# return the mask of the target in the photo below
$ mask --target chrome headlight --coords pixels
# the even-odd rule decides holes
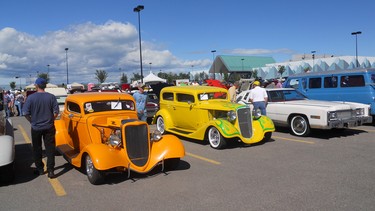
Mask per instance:
[[[336,119],[337,119],[337,112],[329,112],[328,114],[328,118],[329,120]]]
[[[356,110],[356,116],[363,116],[365,114],[364,109],[365,108],[359,108],[357,109]]]
[[[155,130],[151,135],[151,141],[155,141],[156,142],[160,140],[161,140],[162,136],[161,132],[159,130]]]
[[[253,115],[254,119],[258,119],[262,116],[261,111],[260,109],[255,109],[257,110],[253,110]]]
[[[228,120],[232,122],[233,121],[236,119],[236,112],[232,110],[233,111],[229,111],[227,114],[227,116]]]
[[[113,147],[119,147],[121,144],[122,143],[121,138],[121,131],[119,130],[115,130],[114,133],[111,134],[108,141],[109,145],[111,145]]]

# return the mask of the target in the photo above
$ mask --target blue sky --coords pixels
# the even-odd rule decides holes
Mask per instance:
[[[57,84],[66,83],[66,53],[64,49],[68,46],[69,82],[95,82],[95,70],[100,69],[106,70],[109,74],[107,81],[119,81],[120,73],[126,73],[130,78],[134,72],[139,73],[138,16],[132,9],[138,5],[144,5],[145,9],[141,13],[141,28],[144,75],[147,75],[150,69],[155,73],[159,71],[169,72],[207,71],[212,63],[212,50],[216,50],[216,55],[272,56],[278,63],[291,59],[294,54],[309,54],[314,50],[319,54],[342,56],[355,55],[355,38],[350,32],[359,31],[363,32],[358,37],[358,55],[363,56],[374,56],[375,40],[374,8],[375,4],[374,0],[321,0],[309,1],[287,0],[265,0],[261,1],[245,0],[193,0],[189,1],[169,0],[71,0],[57,1],[43,0],[5,0],[0,2],[0,84],[7,84],[11,81],[20,82],[14,76],[21,76],[21,85],[32,82],[38,72],[46,72],[49,64],[51,82]]]

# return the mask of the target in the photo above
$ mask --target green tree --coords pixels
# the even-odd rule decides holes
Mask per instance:
[[[224,75],[223,78],[224,81],[228,81],[229,77],[229,75],[226,71],[223,75]]]
[[[253,78],[257,79],[258,77],[258,70],[256,69],[255,68],[252,72],[252,78]]]
[[[9,84],[11,89],[15,89],[16,87],[16,82],[12,81],[13,82],[9,82],[11,83]]]
[[[50,79],[48,74],[46,73],[39,73],[38,76],[40,78],[44,78],[47,82],[48,84],[50,81]]]
[[[105,82],[106,78],[107,80],[108,74],[105,70],[96,70],[95,76],[96,76],[95,78],[97,79],[99,83],[101,83]]]
[[[286,70],[284,65],[282,65],[280,66],[279,64],[278,69],[278,73],[280,74],[280,78],[282,78],[282,75],[285,71]]]
[[[122,73],[122,75],[120,79],[120,83],[124,84],[122,83],[128,83],[128,79],[126,74],[124,73]]]
[[[310,71],[310,67],[305,67],[304,70],[304,72],[309,72]]]
[[[133,71],[133,78],[132,76],[131,81],[137,81],[141,79],[141,75],[138,73],[134,73]]]

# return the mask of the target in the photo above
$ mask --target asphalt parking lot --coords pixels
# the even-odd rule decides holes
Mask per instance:
[[[375,141],[374,137],[375,127],[371,125],[362,126],[354,129],[322,131],[314,130],[312,136],[303,138],[290,135],[286,129],[276,130],[270,142],[249,146],[234,144],[223,150],[214,150],[207,144],[191,140],[183,140],[186,153],[177,170],[162,173],[160,167],[145,175],[133,173],[128,180],[126,173],[116,173],[108,175],[105,184],[95,186],[90,184],[85,174],[69,165],[61,156],[56,156],[56,179],[48,179],[46,175],[40,176],[33,175],[30,140],[30,124],[22,117],[13,117],[16,143],[16,178],[13,184],[0,184],[0,210],[167,210],[375,210]]]

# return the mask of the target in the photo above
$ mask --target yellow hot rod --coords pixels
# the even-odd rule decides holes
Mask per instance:
[[[155,116],[154,121],[158,130],[162,133],[168,132],[185,137],[200,140],[207,140],[212,148],[216,149],[220,149],[225,147],[228,141],[239,140],[246,144],[251,144],[269,140],[275,130],[272,120],[266,116],[253,115],[249,106],[236,103],[230,103],[227,89],[210,86],[171,86],[162,89],[160,95],[160,109]]]
[[[61,114],[60,119],[55,120],[56,134],[56,148],[64,157],[67,161],[76,167],[85,169],[88,179],[93,184],[98,184],[104,181],[106,171],[113,170],[127,171],[129,176],[130,172],[146,173],[153,169],[156,165],[162,165],[162,169],[173,169],[177,167],[180,160],[185,154],[184,146],[180,140],[174,135],[163,135],[157,130],[150,134],[148,123],[138,120],[134,98],[131,95],[123,93],[98,92],[96,93],[79,93],[70,95],[66,98],[64,111]]]

